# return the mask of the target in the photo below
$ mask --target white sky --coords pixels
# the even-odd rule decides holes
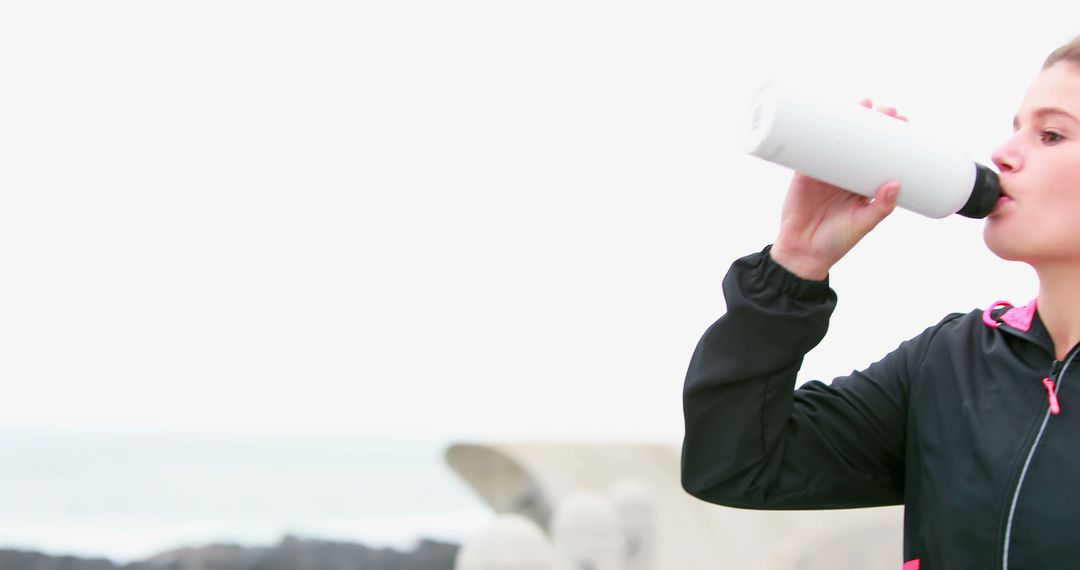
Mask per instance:
[[[789,172],[743,154],[741,126],[747,100],[763,78],[785,77],[853,101],[866,96],[900,107],[918,125],[944,133],[982,162],[1007,134],[1020,97],[1047,53],[1080,31],[1080,2],[950,3],[882,9],[864,2],[809,2],[439,1],[381,2],[12,2],[0,8],[0,429],[56,428],[415,436],[454,439],[643,439],[677,441],[681,436],[681,383],[696,340],[725,309],[719,286],[730,262],[772,241]],[[829,336],[803,367],[807,378],[831,377],[864,366],[952,310],[966,311],[1003,298],[1023,303],[1036,293],[1030,270],[999,261],[982,246],[981,223],[956,217],[939,222],[901,211],[833,271],[840,300]]]

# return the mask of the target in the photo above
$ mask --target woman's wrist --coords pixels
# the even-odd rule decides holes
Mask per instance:
[[[775,243],[768,253],[775,262],[791,273],[803,279],[813,281],[824,281],[827,277],[832,264],[824,262],[806,255],[791,254],[781,247],[777,247]]]

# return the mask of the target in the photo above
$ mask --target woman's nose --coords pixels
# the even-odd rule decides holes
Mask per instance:
[[[993,162],[998,168],[1000,172],[1014,172],[1018,170],[1022,167],[1023,160],[1014,143],[1014,139],[1010,138],[997,148],[993,152],[991,156]]]

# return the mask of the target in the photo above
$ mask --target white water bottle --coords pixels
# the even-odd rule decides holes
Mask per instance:
[[[864,196],[873,196],[880,186],[890,180],[898,180],[901,188],[896,205],[932,218],[941,218],[955,213],[972,218],[983,218],[991,212],[1001,194],[997,173],[975,162],[962,152],[918,131],[905,122],[854,103],[847,105],[818,100],[767,84],[757,92],[750,109],[747,149],[750,154]]]

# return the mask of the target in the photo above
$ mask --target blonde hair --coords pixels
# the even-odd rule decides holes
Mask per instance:
[[[1061,61],[1069,61],[1076,65],[1080,66],[1080,35],[1071,40],[1071,41],[1060,47],[1050,54],[1045,61],[1042,68],[1044,70]]]

